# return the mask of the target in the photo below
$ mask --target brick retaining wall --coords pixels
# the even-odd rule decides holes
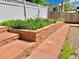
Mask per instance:
[[[20,39],[27,41],[35,41],[40,42],[45,39],[53,33],[63,25],[65,23],[62,21],[57,22],[56,24],[52,24],[48,26],[35,30],[31,30],[21,29],[11,29],[8,31],[20,34]]]

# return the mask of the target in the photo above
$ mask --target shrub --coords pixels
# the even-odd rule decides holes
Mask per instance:
[[[38,29],[53,23],[56,23],[56,20],[50,19],[37,18],[35,19],[29,18],[31,19],[23,20],[19,19],[15,20],[10,20],[2,22],[1,24],[12,28],[19,29],[26,29],[33,30]]]
[[[24,28],[26,24],[25,24],[23,20],[18,20],[20,19],[16,20],[10,20],[2,22],[1,24],[9,27],[17,29]]]

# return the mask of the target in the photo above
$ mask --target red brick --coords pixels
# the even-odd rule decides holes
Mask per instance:
[[[19,38],[19,35],[14,33],[6,32],[2,32],[4,33],[0,33],[0,46],[4,45],[5,44],[15,40]]]
[[[37,41],[35,40],[36,38],[36,32],[30,30],[22,29],[9,29],[9,33],[10,32],[16,33],[20,35],[20,39],[28,41]]]
[[[8,31],[20,34],[20,38],[23,40],[24,40],[28,41],[26,40],[39,42],[40,40],[40,42],[45,39],[53,33],[65,23],[61,21],[59,22],[55,23],[57,24],[52,24],[48,26],[35,30],[23,30],[11,29]]]
[[[59,29],[60,27],[64,25],[64,22],[58,22],[59,23],[53,24],[43,28],[41,28],[41,29],[37,30],[37,32],[39,34],[39,38],[40,38],[39,41],[45,40],[46,38],[48,38],[52,33],[54,33],[56,30]],[[37,37],[36,37],[37,38]],[[38,39],[37,39],[38,40]]]
[[[23,55],[23,53],[25,53],[26,51],[28,51],[29,48],[35,43],[28,43],[28,42],[24,42],[25,41],[15,40],[14,42],[7,44],[4,46],[3,47],[0,47],[0,59],[20,59],[22,56],[21,56],[21,53]],[[20,57],[21,56],[21,57]],[[18,58],[19,57],[19,58]]]
[[[0,26],[0,33],[5,32],[7,32],[8,31],[8,27],[4,26]]]
[[[48,40],[46,40],[41,44],[39,45],[41,46],[39,46],[34,50],[30,56],[25,58],[26,59],[58,59],[62,48],[65,40],[66,40],[66,39],[70,26],[66,24],[64,25],[54,33],[49,37],[46,39]]]

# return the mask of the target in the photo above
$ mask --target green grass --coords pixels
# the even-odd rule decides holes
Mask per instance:
[[[74,54],[75,50],[75,48],[74,48],[66,41],[64,44],[63,48],[60,59],[70,59],[70,56]]]
[[[10,20],[1,22],[1,25],[4,25],[12,28],[19,29],[24,29],[35,30],[46,26],[57,22],[55,21],[57,20],[49,19],[37,18],[35,19],[29,19],[23,20],[19,19],[15,20]]]

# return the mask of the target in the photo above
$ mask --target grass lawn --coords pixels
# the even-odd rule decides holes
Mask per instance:
[[[70,59],[71,55],[73,55],[75,51],[75,48],[74,48],[66,41],[64,44],[63,48],[60,59]]]

